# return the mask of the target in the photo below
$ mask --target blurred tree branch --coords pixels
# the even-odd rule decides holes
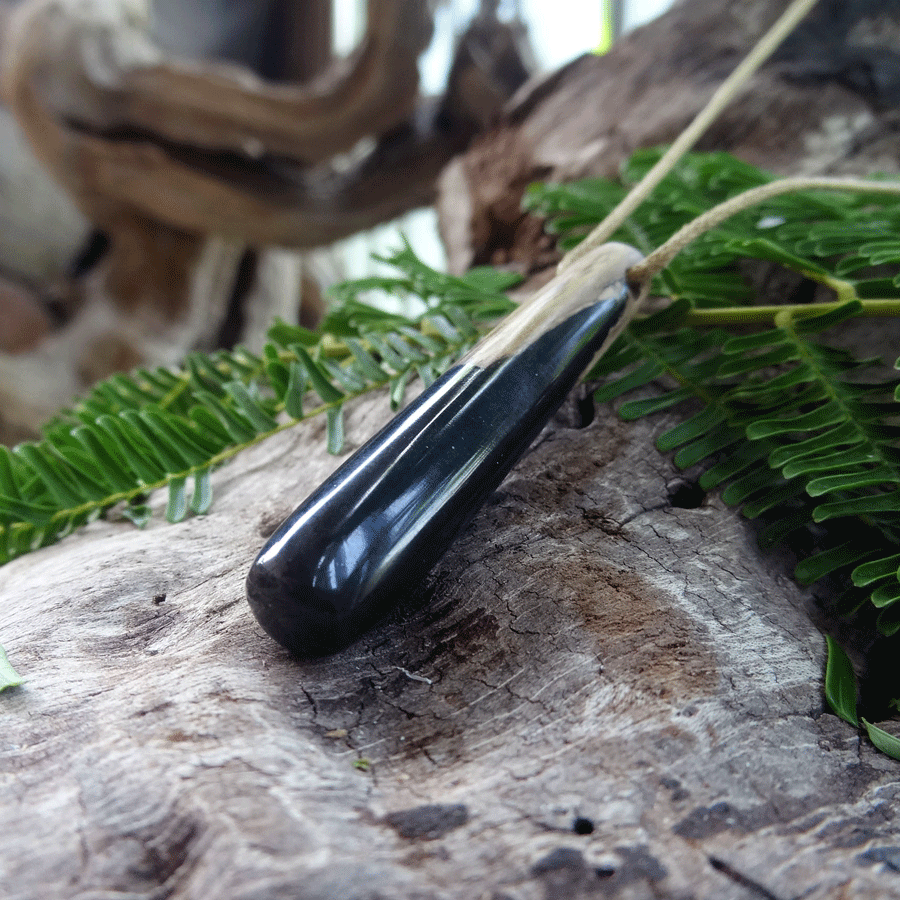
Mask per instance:
[[[521,30],[499,21],[488,3],[461,39],[442,98],[419,96],[417,59],[433,37],[433,4],[419,0],[368,0],[366,32],[347,59],[331,59],[330,4],[315,0],[302,4],[270,3],[276,68],[287,80],[269,81],[238,61],[182,58],[162,48],[155,35],[146,5],[133,0],[99,3],[88,0],[25,0],[6,19],[3,58],[3,97],[40,161],[93,226],[108,237],[108,250],[79,291],[70,328],[36,350],[46,357],[42,378],[56,379],[58,389],[39,392],[37,407],[21,413],[33,427],[65,395],[118,366],[178,359],[189,348],[215,346],[235,301],[239,283],[247,292],[247,252],[274,247],[305,249],[320,246],[388,220],[432,200],[436,178],[445,164],[491,121],[529,73]],[[302,277],[300,271],[277,289],[272,314],[283,314]],[[15,389],[17,363],[0,357],[0,399]],[[97,353],[101,344],[118,346],[116,353]],[[51,372],[59,366],[69,373],[62,381]],[[255,293],[274,298],[272,286]],[[292,319],[302,315],[296,299]],[[6,411],[17,406],[7,395]],[[253,264],[254,277],[266,269]]]

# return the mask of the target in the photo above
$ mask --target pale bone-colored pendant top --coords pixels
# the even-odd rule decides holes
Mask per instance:
[[[619,243],[607,243],[584,255],[563,272],[558,274],[531,298],[524,302],[478,343],[462,360],[462,364],[486,367],[500,359],[507,358],[534,342],[540,336],[578,312],[603,300],[619,295],[628,270],[643,260],[643,255],[633,247]],[[621,332],[632,316],[637,306],[638,298],[632,295],[623,313],[598,353],[602,354]]]

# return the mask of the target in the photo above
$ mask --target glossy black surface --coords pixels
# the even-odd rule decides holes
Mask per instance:
[[[421,581],[522,455],[583,372],[624,310],[628,293],[623,282],[620,295],[580,311],[509,358],[482,369],[462,365],[448,371],[359,450],[319,488],[281,525],[259,554],[247,577],[247,594],[253,612],[268,634],[300,657],[331,653],[352,641]]]

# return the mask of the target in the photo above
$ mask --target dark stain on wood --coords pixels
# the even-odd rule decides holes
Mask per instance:
[[[547,900],[570,900],[574,897],[603,896],[625,896],[623,890],[629,885],[654,885],[668,877],[667,870],[645,845],[615,847],[615,853],[621,861],[616,865],[591,866],[581,851],[571,847],[559,847],[537,861],[531,868],[532,876],[542,881]],[[658,891],[653,888],[652,895],[659,896]]]
[[[390,813],[384,817],[385,823],[396,830],[401,837],[411,840],[435,840],[469,822],[469,810],[464,804],[429,804],[413,808]]]

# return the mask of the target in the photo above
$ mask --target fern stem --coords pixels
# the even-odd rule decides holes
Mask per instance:
[[[669,265],[678,253],[703,234],[719,225],[732,216],[782,194],[800,191],[819,190],[880,193],[900,196],[900,183],[875,181],[867,179],[828,177],[797,177],[783,179],[750,189],[721,203],[689,222],[629,271],[629,278],[636,283],[645,284]],[[830,284],[841,294],[844,282]],[[854,299],[845,295],[842,300]]]
[[[655,165],[594,230],[561,260],[557,269],[561,272],[588,252],[608,241],[627,219],[649,196],[684,154],[688,152],[757,70],[764,63],[815,4],[818,0],[795,0],[719,87],[705,106],[681,133]]]
[[[784,305],[765,305],[746,307],[730,307],[693,309],[685,315],[682,323],[694,326],[714,326],[768,324],[774,323],[776,315],[785,314],[792,317],[801,317],[805,315],[816,315],[829,312],[842,306],[847,300],[842,301],[810,304]],[[873,299],[860,301],[862,308],[861,315],[871,317],[900,317],[900,299]]]
[[[265,440],[282,431],[293,427],[301,420],[292,419],[282,423],[275,428],[261,433],[246,441],[226,448],[200,465],[193,466],[177,473],[167,473],[165,477],[153,483],[139,485],[129,490],[113,493],[100,499],[87,501],[77,506],[59,510],[50,518],[49,526],[59,525],[76,516],[104,510],[123,502],[127,503],[139,496],[167,487],[174,479],[185,479],[205,470],[215,468],[226,462],[239,453]],[[324,411],[336,404],[328,404],[311,411],[303,418],[307,419]]]

